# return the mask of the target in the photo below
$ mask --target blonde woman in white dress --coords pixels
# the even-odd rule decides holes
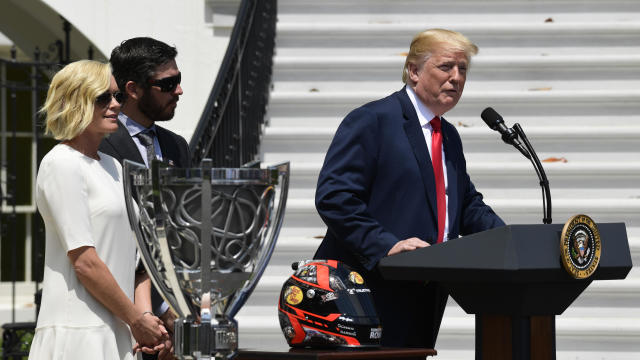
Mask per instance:
[[[42,112],[46,114],[46,131],[62,142],[54,147],[42,160],[37,177],[36,202],[46,226],[46,244],[42,302],[29,359],[93,359],[117,360],[134,358],[134,336],[136,342],[136,350],[142,346],[159,349],[167,333],[160,320],[151,313],[150,282],[147,274],[135,274],[136,259],[134,238],[127,218],[122,183],[122,168],[115,159],[97,150],[103,137],[116,130],[120,105],[116,82],[112,79],[110,65],[94,61],[84,60],[69,64],[56,74],[52,80]]]

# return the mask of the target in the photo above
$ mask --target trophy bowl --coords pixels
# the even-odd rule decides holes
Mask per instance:
[[[212,168],[212,161],[204,158],[200,168],[174,168],[154,159],[150,169],[141,164],[126,160],[124,164],[124,185],[127,211],[136,239],[140,257],[155,287],[178,317],[174,326],[174,341],[175,355],[181,359],[233,358],[237,354],[238,342],[237,322],[234,318],[257,284],[271,257],[283,220],[289,181],[289,162],[265,168]]]

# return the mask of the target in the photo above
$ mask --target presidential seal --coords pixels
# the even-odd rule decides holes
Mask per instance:
[[[569,273],[573,277],[577,279],[584,279],[589,277],[594,273],[598,266],[601,254],[601,242],[600,235],[595,223],[589,216],[580,214],[574,216],[567,221],[563,228],[561,236],[560,248],[561,260],[564,267]]]

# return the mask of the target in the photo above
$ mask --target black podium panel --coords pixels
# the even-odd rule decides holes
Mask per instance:
[[[593,280],[622,279],[626,277],[632,266],[625,225],[621,223],[603,223],[598,225],[601,238],[602,248],[598,269],[589,279],[577,280],[571,277],[562,266],[560,258],[560,238],[563,224],[533,225],[510,225],[467,236],[413,251],[383,258],[378,267],[385,279],[396,280],[437,281],[449,289],[451,295],[467,313],[478,314],[535,315],[560,315]]]
[[[555,359],[555,315],[561,314],[589,285],[593,280],[624,279],[632,268],[632,264],[625,226],[622,222],[597,224],[601,240],[601,253],[598,269],[587,279],[577,280],[570,276],[562,265],[560,255],[560,241],[563,224],[533,225],[511,225],[486,231],[432,246],[384,258],[380,262],[378,267],[383,277],[393,280],[437,281],[448,289],[452,297],[467,313],[476,314],[476,360],[515,359],[521,360],[542,359]]]

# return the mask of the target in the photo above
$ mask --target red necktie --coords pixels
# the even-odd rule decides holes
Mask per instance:
[[[430,122],[433,129],[432,136],[432,144],[431,148],[432,154],[432,161],[435,177],[437,201],[438,238],[437,239],[437,243],[441,243],[443,241],[446,215],[446,205],[445,186],[442,159],[442,143],[441,120],[437,115]]]

